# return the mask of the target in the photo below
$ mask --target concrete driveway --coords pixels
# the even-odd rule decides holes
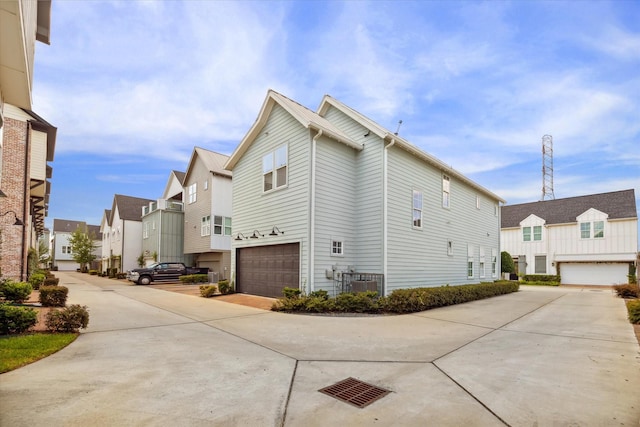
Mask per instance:
[[[80,274],[58,272],[61,282],[70,289],[69,302],[89,305],[90,325],[72,345],[41,361],[0,376],[0,426],[124,426],[128,425],[171,426],[213,425],[220,426],[413,426],[636,426],[640,424],[640,350],[622,302],[609,290],[523,287],[519,293],[410,315],[354,318],[287,315]],[[358,408],[317,391],[351,376],[392,392],[364,408]]]

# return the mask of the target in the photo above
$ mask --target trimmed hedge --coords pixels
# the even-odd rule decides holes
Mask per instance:
[[[37,323],[37,313],[35,309],[24,307],[17,307],[4,303],[0,303],[0,335],[19,334],[27,331]]]
[[[45,278],[45,279],[42,284],[44,286],[57,286],[59,282],[59,278],[57,278],[53,276]]]
[[[427,288],[398,289],[393,291],[386,299],[384,309],[387,311],[397,313],[409,313],[422,311],[434,308],[457,304],[478,300],[518,291],[520,285],[516,282],[504,281],[468,285],[450,286],[446,286]]]
[[[217,285],[220,292],[220,293],[224,294],[228,294],[232,292],[233,292],[233,287],[229,282],[228,280],[220,280]]]
[[[89,314],[86,306],[83,306],[75,304],[60,310],[53,310],[48,313],[46,317],[46,326],[49,331],[54,332],[78,332],[79,329],[83,329],[87,327],[89,322]]]
[[[506,281],[468,285],[402,289],[394,290],[388,297],[378,297],[377,292],[343,293],[334,298],[328,298],[326,292],[317,291],[308,296],[300,294],[297,290],[288,288],[284,290],[285,296],[274,303],[272,310],[276,311],[313,313],[330,312],[379,313],[395,313],[399,314],[417,312],[439,307],[467,302],[491,297],[518,291],[519,287],[518,282]]]
[[[206,274],[193,274],[191,275],[184,275],[179,277],[180,282],[185,283],[207,283],[208,281],[208,275]]]
[[[523,280],[529,282],[560,282],[562,278],[558,275],[550,275],[534,274],[532,275],[525,275],[523,276]]]
[[[68,288],[63,286],[42,286],[40,289],[40,294],[39,299],[42,306],[49,307],[64,307],[66,303],[68,292]]]
[[[628,317],[631,323],[636,324],[640,324],[640,300],[628,300],[627,303]]]
[[[32,273],[29,278],[29,282],[34,290],[38,290],[43,283],[47,276],[43,273],[39,273],[35,272],[37,273]]]
[[[2,289],[2,293],[5,299],[8,301],[16,303],[21,303],[28,299],[33,289],[30,283],[22,282],[16,282],[9,280],[3,284]]]

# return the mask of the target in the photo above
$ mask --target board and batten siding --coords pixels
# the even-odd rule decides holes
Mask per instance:
[[[184,183],[184,218],[185,222],[184,227],[184,254],[191,254],[210,252],[210,236],[201,236],[201,226],[202,218],[211,214],[211,190],[204,191],[204,182],[209,180],[211,173],[199,156],[198,156],[189,174],[187,182]],[[196,201],[189,204],[188,190],[189,186],[196,183]]]
[[[43,181],[46,180],[46,173],[47,165],[46,161],[47,157],[47,134],[43,132],[33,130],[31,131],[30,152],[30,179]]]
[[[494,208],[498,203],[450,175],[450,209],[442,206],[442,171],[418,159],[401,149],[392,146],[388,154],[388,238],[387,242],[388,266],[386,281],[388,293],[395,289],[407,287],[453,285],[475,283],[485,280],[493,280],[491,268],[491,256],[494,252],[499,259],[499,216]],[[421,190],[423,198],[422,229],[413,228],[413,190]],[[467,267],[469,247],[474,264],[474,277],[468,278]],[[479,267],[481,254],[484,254],[484,277],[480,277]],[[452,242],[452,256],[448,252],[448,241]],[[476,206],[476,197],[480,197],[480,210]],[[495,266],[499,274],[499,260]]]
[[[355,215],[353,225],[356,231],[355,251],[357,256],[354,266],[358,272],[373,273],[383,273],[383,155],[384,147],[382,139],[372,133],[358,122],[334,107],[330,107],[323,116],[355,141],[362,144],[365,148],[357,153],[356,162],[357,177],[356,175]]]
[[[316,143],[315,230],[315,257],[313,290],[325,289],[333,295],[334,285],[334,280],[326,277],[326,270],[332,270],[332,266],[336,265],[336,271],[345,271],[349,265],[356,265],[357,259],[358,247],[357,243],[358,235],[355,225],[358,219],[357,192],[357,157],[359,153],[343,144],[325,137],[320,137]],[[333,240],[342,241],[344,254],[336,256],[331,253]]]
[[[281,107],[276,104],[259,134],[233,168],[233,189],[232,252],[231,256],[232,278],[235,278],[236,258],[236,250],[243,247],[292,243],[300,243],[300,285],[307,286],[309,279],[308,275],[310,192],[310,183],[311,133]],[[263,156],[273,151],[285,144],[288,150],[287,181],[286,187],[263,193],[263,173],[262,164]],[[247,238],[256,230],[265,236],[257,239],[234,240],[240,232]],[[274,226],[285,233],[278,236],[268,236]]]

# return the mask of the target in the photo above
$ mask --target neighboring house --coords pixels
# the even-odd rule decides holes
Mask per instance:
[[[184,211],[182,182],[185,176],[185,172],[172,171],[170,175],[162,198],[152,202],[147,206],[143,207],[142,216],[142,251],[145,267],[155,262],[183,262],[189,265],[193,261],[184,255]]]
[[[103,234],[102,258],[104,267],[105,259],[108,268],[114,268],[119,272],[124,272],[138,267],[137,259],[142,252],[142,223],[141,218],[143,207],[148,206],[153,200],[116,194],[113,199],[113,203],[108,220],[103,217],[100,228]],[[108,233],[108,237],[103,236]]]
[[[105,209],[101,220],[100,229],[100,233],[102,237],[101,253],[98,259],[100,260],[100,265],[99,270],[102,272],[107,272],[111,265],[110,251],[111,251],[111,209]]]
[[[192,265],[198,267],[208,267],[211,272],[218,273],[218,279],[228,279],[230,271],[230,259],[232,224],[232,186],[231,173],[223,168],[229,157],[198,147],[194,147],[183,182],[185,211],[184,216],[184,254],[192,257]]]
[[[560,275],[562,284],[595,285],[608,285],[626,283],[630,265],[635,263],[638,250],[638,222],[634,189],[614,192],[504,206],[502,213],[501,248],[514,258],[519,272],[525,274],[537,274]]]
[[[50,185],[47,179],[51,177],[51,167],[46,163],[53,160],[56,132],[55,128],[31,111],[33,71],[36,40],[49,45],[51,1],[0,0],[0,229],[2,242],[0,248],[0,273],[3,277],[26,281],[28,273],[28,249],[37,246],[37,238],[44,233],[44,222],[47,212]]]
[[[101,253],[102,237],[100,233],[100,227],[95,225],[88,225],[83,221],[78,221],[62,219],[54,219],[53,223],[52,246],[52,266],[59,271],[74,271],[81,266],[74,260],[71,246],[69,241],[72,234],[79,228],[93,237],[95,247],[93,253],[96,257],[96,261],[87,267],[91,269],[97,269]]]
[[[270,296],[281,296],[284,286],[299,288],[305,292],[322,289],[332,292],[362,289],[363,281],[372,280],[363,287],[387,294],[398,288],[466,284],[497,279],[499,271],[500,198],[442,162],[330,96],[324,96],[317,113],[270,89],[255,123],[224,166],[233,172],[233,230],[232,273],[237,291]]]

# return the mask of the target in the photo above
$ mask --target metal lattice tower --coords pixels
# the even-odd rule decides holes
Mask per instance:
[[[544,135],[542,138],[542,169],[543,181],[541,201],[548,200],[554,200],[555,198],[553,184],[553,140],[551,135]]]

